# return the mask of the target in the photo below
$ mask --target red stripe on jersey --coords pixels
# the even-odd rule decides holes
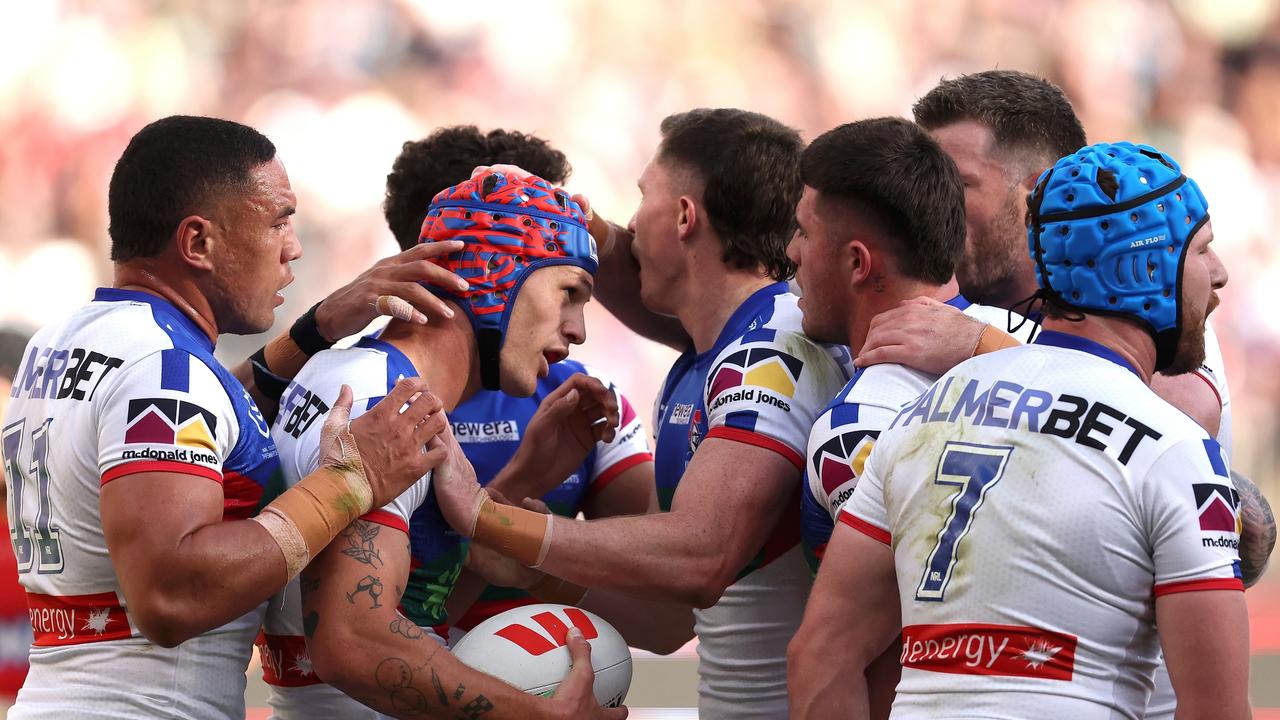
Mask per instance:
[[[707,434],[706,438],[719,438],[726,439],[771,450],[783,456],[800,470],[804,470],[804,460],[800,453],[781,442],[775,439],[756,432],[722,426],[711,429]]]
[[[1217,590],[1232,590],[1243,591],[1244,587],[1241,579],[1235,578],[1218,578],[1214,579],[1201,579],[1167,583],[1155,585],[1153,589],[1155,597],[1172,594],[1187,592]]]
[[[169,472],[200,477],[220,483],[225,482],[222,474],[216,470],[196,464],[164,460],[143,460],[116,465],[102,474],[101,481],[102,485],[128,475],[151,472]]]
[[[321,680],[314,673],[306,646],[305,637],[288,635],[270,635],[260,631],[255,642],[259,652],[263,673],[263,679],[267,684],[279,687],[298,687],[321,684]]]
[[[223,485],[224,489],[224,521],[248,519],[256,514],[264,491],[263,487],[251,479],[233,471],[227,471]]]
[[[1031,627],[963,623],[935,625],[914,625],[903,628],[901,666],[925,671],[971,675],[1022,677],[1066,681],[1072,681],[1077,640],[1076,636]]]
[[[627,470],[646,462],[653,462],[653,455],[648,452],[642,452],[623,458],[606,469],[592,481],[587,491],[587,497],[594,497],[610,483]]]
[[[26,594],[29,616],[34,636],[34,646],[44,647],[74,645],[112,640],[127,639],[133,635],[127,615],[114,592],[72,596],[52,596],[30,592]]]
[[[361,516],[359,519],[371,522],[404,532],[407,534],[409,530],[407,522],[394,513],[379,508],[368,512]]]
[[[1220,392],[1215,382],[1201,370],[1196,370],[1193,373],[1207,384],[1215,396],[1220,407],[1223,405],[1223,400]]]
[[[892,538],[890,533],[860,518],[845,510],[841,510],[838,516],[839,521],[877,541],[891,546],[892,542]]]

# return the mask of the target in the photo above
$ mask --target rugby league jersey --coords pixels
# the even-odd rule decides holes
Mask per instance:
[[[130,614],[104,539],[99,506],[100,487],[140,472],[171,472],[194,476],[222,486],[226,521],[251,517],[280,490],[279,462],[264,419],[243,386],[213,358],[213,343],[189,318],[166,301],[147,293],[99,288],[92,302],[62,321],[40,330],[28,345],[3,424],[3,448],[12,540],[34,634],[30,672],[9,718],[199,718],[244,716],[245,673],[264,607],[171,648],[159,647],[141,636]]]
[[[852,497],[842,508],[838,520],[893,548],[903,624],[902,674],[894,704],[895,718],[988,717],[1140,718],[1144,714],[1159,653],[1154,613],[1155,596],[1186,591],[1242,589],[1237,552],[1239,524],[1238,501],[1221,447],[1194,422],[1156,396],[1119,354],[1077,336],[1045,331],[1032,344],[977,357],[957,366],[901,411],[878,439]]]
[[[668,510],[677,485],[694,452],[705,438],[721,438],[765,448],[782,455],[801,472],[809,432],[816,417],[853,374],[848,348],[815,343],[803,335],[797,297],[787,291],[786,283],[775,283],[755,292],[731,315],[713,347],[701,354],[688,350],[674,365],[660,394],[656,423],[656,477],[662,509]],[[700,716],[704,718],[775,718],[787,715],[786,646],[798,627],[811,582],[799,548],[799,482],[777,527],[759,539],[761,550],[714,607],[695,612],[695,630],[699,638]]]

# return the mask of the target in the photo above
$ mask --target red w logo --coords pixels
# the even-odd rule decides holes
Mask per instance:
[[[511,624],[497,631],[495,635],[502,637],[514,643],[533,656],[539,656],[567,644],[566,637],[569,627],[558,617],[549,611],[532,616],[533,620],[549,634],[551,640],[530,628],[519,624]],[[598,632],[594,625],[584,612],[576,608],[568,608],[564,612],[572,624],[582,632],[585,639],[589,640],[598,637]]]

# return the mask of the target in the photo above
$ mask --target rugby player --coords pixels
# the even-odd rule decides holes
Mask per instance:
[[[905,119],[881,118],[842,125],[816,138],[804,151],[800,165],[805,188],[796,211],[797,229],[788,248],[803,294],[800,300],[805,334],[818,341],[847,344],[854,353],[859,350],[873,317],[907,299],[924,297],[947,304],[981,320],[1003,324],[1006,310],[970,303],[958,290],[953,271],[964,247],[964,193],[955,164],[922,129]],[[902,365],[886,363],[861,369],[819,416],[809,436],[801,509],[802,542],[812,570],[816,571],[832,532],[838,507],[851,495],[877,436],[891,423],[899,408],[922,393],[937,377]],[[827,636],[807,624],[790,643],[788,671],[792,676],[810,672],[807,662],[822,662]],[[897,654],[892,647],[870,671],[880,691],[873,704],[886,715],[897,673]]]
[[[643,598],[696,605],[700,684],[699,713],[702,718],[775,718],[787,715],[785,647],[797,628],[811,581],[799,547],[799,492],[806,438],[817,415],[849,378],[847,348],[818,344],[803,335],[797,301],[783,281],[794,269],[784,253],[800,193],[799,158],[803,146],[797,133],[765,115],[732,109],[698,109],[665,118],[660,145],[638,180],[643,197],[627,232],[596,218],[597,236],[605,239],[610,290],[600,287],[614,313],[651,336],[683,344],[684,351],[664,383],[656,419],[656,472],[661,514],[580,522],[482,502],[473,521],[455,528],[485,545],[579,586],[610,589]],[[453,482],[442,491],[480,499],[479,488]]]
[[[893,705],[893,717],[1143,717],[1162,646],[1183,718],[1248,718],[1248,625],[1238,558],[1238,501],[1221,447],[1203,428],[1149,390],[1154,372],[1191,373],[1204,362],[1204,324],[1228,275],[1209,245],[1213,238],[1204,196],[1169,157],[1148,147],[1121,143],[1090,146],[1060,160],[1042,176],[1029,203],[1029,241],[1044,310],[1043,330],[1033,344],[979,356],[955,367],[900,412],[880,435],[852,497],[842,508],[805,619],[805,636],[823,636],[823,653],[792,674],[797,717],[867,717],[867,687],[860,672],[901,632],[903,673]]]
[[[450,296],[455,315],[423,326],[393,320],[381,334],[360,339],[353,348],[320,352],[304,367],[286,393],[283,411],[274,429],[287,483],[306,476],[316,464],[321,421],[347,382],[354,386],[354,415],[377,402],[401,377],[422,377],[450,410],[483,388],[524,397],[533,393],[552,362],[585,339],[582,310],[590,295],[596,254],[582,214],[564,192],[541,181],[489,172],[440,193],[424,212],[423,242],[463,239],[465,248],[444,261],[471,280],[468,291]],[[271,663],[292,663],[295,675],[315,675],[381,713],[395,716],[528,718],[625,717],[625,710],[601,710],[593,697],[588,644],[579,635],[568,638],[576,669],[553,699],[538,698],[464,666],[451,655],[428,625],[443,621],[442,606],[461,568],[464,547],[446,523],[469,518],[475,504],[436,503],[432,482],[447,482],[447,472],[424,477],[396,501],[354,522],[302,575],[300,623],[308,641],[283,659],[263,653]],[[587,428],[594,440],[611,440],[618,417],[612,394],[586,375],[566,380],[551,398],[575,405],[568,423]],[[312,684],[272,693],[278,717],[377,717],[375,712],[356,708],[327,685]],[[474,471],[446,429],[454,457],[446,469],[475,483]],[[540,468],[524,466],[507,478],[527,482]],[[530,491],[503,484],[502,493],[521,498]]]
[[[3,424],[3,450],[14,545],[35,636],[30,673],[10,716],[17,718],[242,717],[244,672],[265,602],[352,518],[397,496],[449,453],[436,436],[447,422],[419,379],[396,384],[387,403],[348,425],[349,391],[335,405],[318,468],[295,489],[280,494],[279,465],[265,420],[246,390],[212,355],[219,333],[257,333],[267,329],[301,250],[290,220],[296,202],[271,141],[245,125],[209,118],[174,116],[151,123],[133,137],[114,170],[108,195],[115,287],[97,290],[93,303],[37,333],[28,346]],[[374,317],[374,303],[343,303],[338,308],[366,322]],[[367,277],[337,294],[353,299],[371,288]],[[287,357],[304,351],[278,340]]]
[[[913,106],[914,117],[955,160],[965,183],[967,226],[966,252],[956,273],[962,290],[976,301],[1013,309],[1037,288],[1025,246],[1024,223],[1027,194],[1044,168],[1085,144],[1085,132],[1063,90],[1044,79],[1015,70],[994,70],[966,75],[940,83]],[[991,333],[983,326],[942,306],[913,300],[876,318],[858,363],[865,364],[889,360],[939,373],[970,355],[978,333]],[[1206,364],[1194,373],[1154,376],[1152,389],[1213,433],[1230,458],[1232,453],[1230,393],[1219,343],[1210,323],[1206,332]],[[1276,525],[1268,502],[1254,483],[1233,470],[1233,483],[1242,496],[1241,558],[1246,588],[1261,578],[1276,540]],[[1162,665],[1158,672],[1148,719],[1172,718],[1175,701]]]

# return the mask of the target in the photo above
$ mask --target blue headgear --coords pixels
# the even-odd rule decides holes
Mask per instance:
[[[1028,199],[1028,239],[1041,295],[1081,312],[1117,315],[1140,321],[1153,335],[1157,349],[1156,371],[1171,365],[1182,330],[1180,309],[1183,260],[1191,238],[1208,219],[1207,202],[1199,188],[1169,156],[1149,146],[1122,142],[1094,144],[1063,158],[1043,174]]]
[[[529,275],[536,269],[554,265],[573,265],[595,275],[597,268],[596,246],[587,229],[587,220],[580,206],[563,191],[536,177],[523,178],[515,174],[490,172],[441,191],[433,199],[422,226],[420,242],[455,240],[464,242],[463,250],[431,260],[469,281],[468,290],[458,293],[427,285],[431,292],[455,301],[468,316],[477,335],[482,385],[489,390],[500,390],[499,355],[518,292]]]

